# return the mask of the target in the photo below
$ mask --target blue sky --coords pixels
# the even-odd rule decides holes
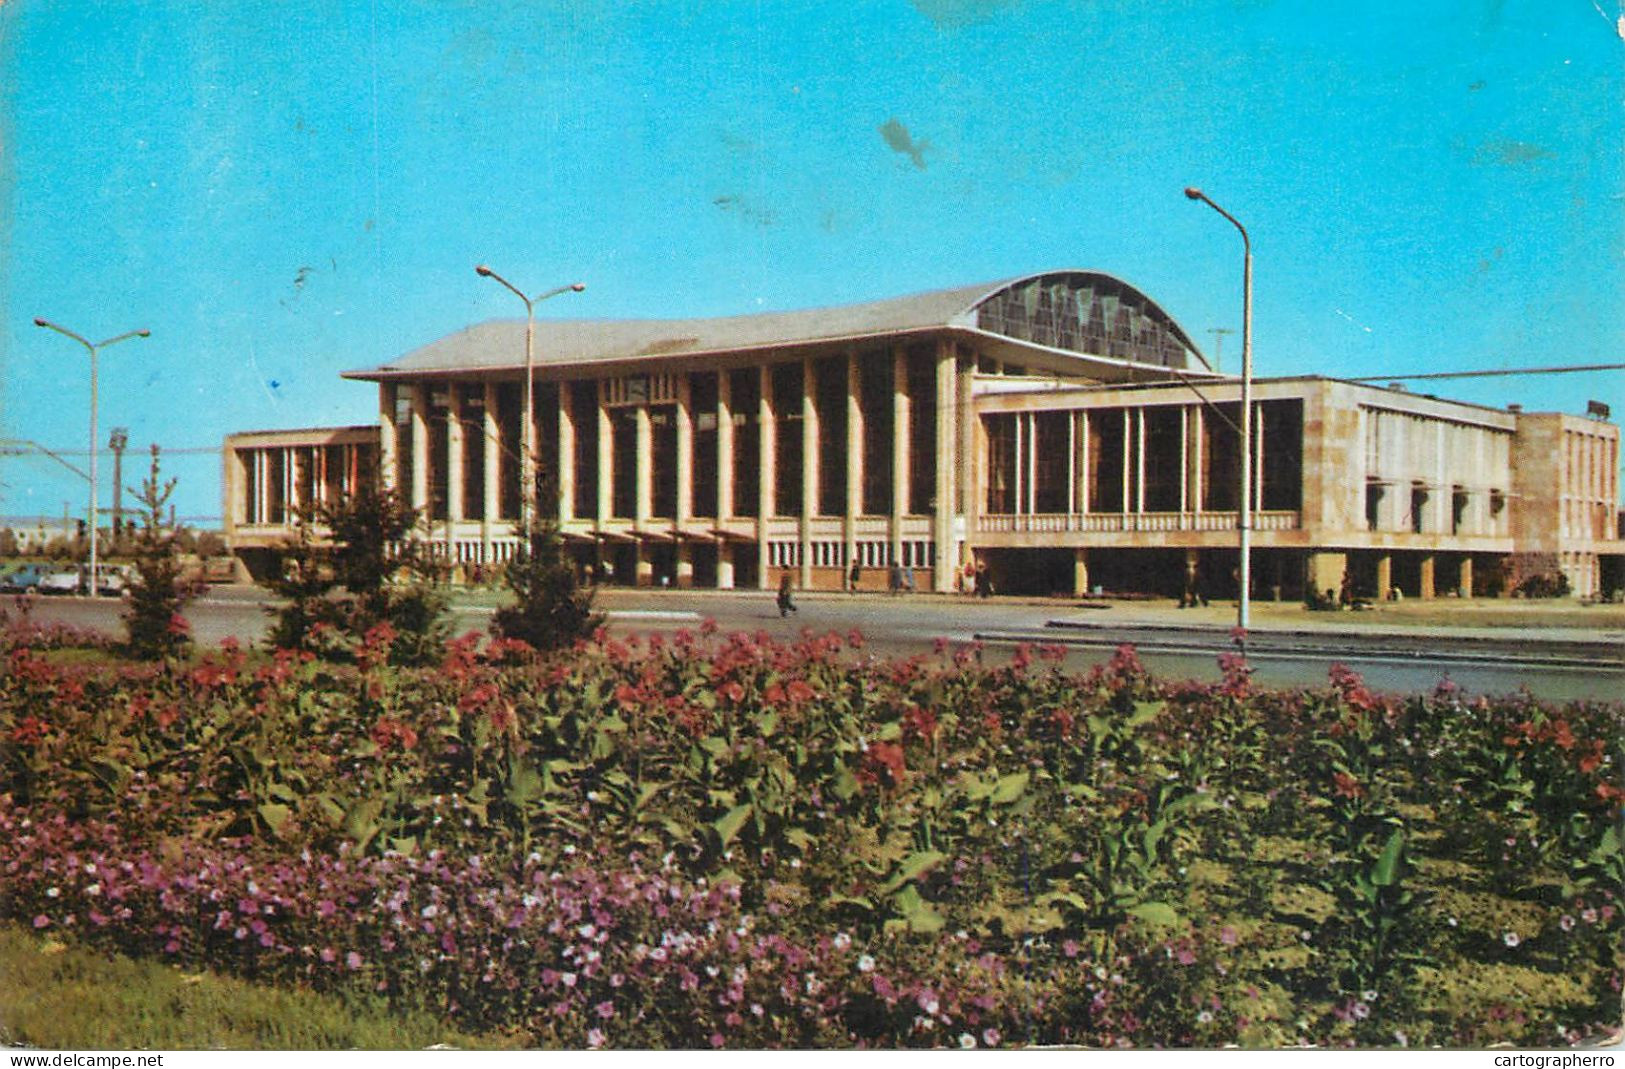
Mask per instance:
[[[377,393],[337,373],[382,362],[476,320],[523,313],[515,298],[471,269],[485,261],[531,292],[580,279],[590,288],[542,307],[543,314],[594,317],[722,315],[860,301],[1065,266],[1104,270],[1143,288],[1211,352],[1212,328],[1239,329],[1241,248],[1233,228],[1180,191],[1195,183],[1249,226],[1255,249],[1255,363],[1258,374],[1380,375],[1407,371],[1621,362],[1625,350],[1625,62],[1621,0],[1377,0],[1340,6],[1251,0],[925,0],[861,3],[335,3],[13,0],[0,11],[0,434],[82,455],[88,444],[88,360],[75,344],[31,324],[42,315],[96,339],[144,326],[153,336],[123,343],[101,357],[101,438],[121,424],[139,453],[153,440],[171,449],[181,514],[218,515],[219,441],[234,430],[372,422]],[[1625,413],[1625,373],[1433,383],[1427,391],[1488,404],[1579,411],[1594,397]],[[0,456],[0,515],[83,511],[85,484],[45,459]],[[1224,365],[1236,368],[1240,334],[1224,338]]]

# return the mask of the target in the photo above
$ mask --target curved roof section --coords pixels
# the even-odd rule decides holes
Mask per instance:
[[[615,363],[860,341],[864,339],[955,328],[989,334],[1054,351],[1155,366],[1206,369],[1208,365],[1182,329],[1148,297],[1123,281],[1095,272],[1061,270],[853,305],[717,318],[671,320],[537,319],[535,354],[539,367]],[[514,368],[523,362],[525,320],[505,319],[478,323],[375,368],[345,373],[349,378],[376,379],[411,375]]]

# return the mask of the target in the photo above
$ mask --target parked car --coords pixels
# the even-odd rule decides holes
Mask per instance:
[[[0,593],[25,593],[35,590],[40,581],[54,569],[50,566],[38,563],[24,563],[13,567],[0,576]]]
[[[97,591],[100,596],[121,597],[128,593],[130,578],[128,566],[120,565],[107,565],[99,568]]]
[[[54,570],[40,579],[35,589],[41,595],[63,595],[80,593],[82,588],[80,572],[76,569]]]

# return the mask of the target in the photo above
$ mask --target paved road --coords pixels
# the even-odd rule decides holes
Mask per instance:
[[[596,600],[615,632],[671,632],[712,617],[724,631],[762,631],[779,639],[794,639],[805,629],[863,632],[870,651],[889,656],[931,652],[938,637],[957,643],[983,641],[987,657],[1003,657],[1020,642],[1064,644],[1068,669],[1081,670],[1109,659],[1118,644],[1133,643],[1156,675],[1218,679],[1217,654],[1236,651],[1231,635],[1233,604],[1181,611],[1166,603],[1098,602],[824,593],[798,595],[798,612],[781,620],[771,593],[604,589]],[[1372,623],[1348,614],[1307,614],[1288,606],[1255,605],[1254,628],[1246,649],[1258,681],[1277,686],[1319,686],[1334,660],[1351,665],[1378,689],[1405,691],[1431,690],[1445,675],[1471,693],[1504,693],[1525,686],[1543,698],[1625,699],[1625,634],[1576,628],[1508,629],[1445,629]],[[214,646],[229,635],[249,644],[263,638],[272,602],[256,587],[216,587],[186,609],[199,643]],[[40,598],[35,616],[118,634],[120,604],[104,599]],[[453,614],[457,631],[487,628],[492,597],[460,597]]]

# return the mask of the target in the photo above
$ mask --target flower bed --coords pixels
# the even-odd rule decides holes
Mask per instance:
[[[862,659],[860,636],[810,636],[788,647],[758,637],[680,634],[673,643],[603,640],[542,660],[513,645],[457,641],[436,670],[390,668],[388,630],[368,635],[350,667],[225,649],[191,664],[146,668],[59,667],[18,646],[0,683],[0,857],[6,918],[104,945],[280,982],[376,989],[404,1006],[443,1007],[467,1031],[509,1030],[552,1046],[1261,1045],[1554,1044],[1618,1024],[1622,963],[1620,812],[1625,716],[1618,705],[1544,706],[1525,697],[1466,702],[1450,689],[1402,700],[1372,694],[1346,670],[1315,692],[1256,692],[1237,658],[1217,686],[1155,682],[1125,649],[1110,666],[1073,678],[1024,649],[1007,665],[984,667],[975,648],[893,663]]]

